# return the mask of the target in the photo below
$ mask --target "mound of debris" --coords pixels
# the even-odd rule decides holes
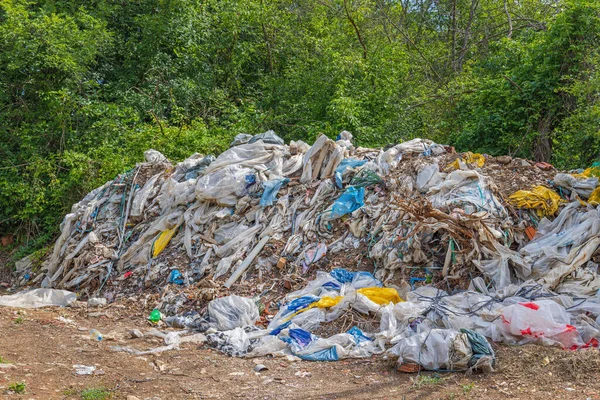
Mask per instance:
[[[110,301],[144,291],[158,293],[157,307],[165,315],[175,315],[189,309],[204,309],[208,300],[232,293],[249,297],[263,306],[243,322],[211,327],[220,331],[207,339],[216,347],[235,348],[235,355],[287,353],[306,359],[333,359],[374,354],[394,343],[393,354],[429,368],[463,369],[493,365],[493,352],[483,337],[517,344],[530,337],[573,349],[597,344],[600,330],[595,319],[600,312],[595,296],[600,286],[597,269],[600,258],[599,166],[563,174],[547,164],[471,153],[456,154],[453,148],[417,138],[383,150],[353,146],[351,133],[343,131],[335,141],[321,135],[312,146],[298,140],[287,144],[271,130],[260,135],[238,135],[228,150],[216,157],[197,154],[174,166],[156,150],[145,152],[146,161],[86,195],[65,217],[53,251],[36,275],[28,259],[20,261],[17,272],[19,283],[75,291],[82,297],[103,296]],[[359,328],[323,340],[309,333],[351,311],[377,317],[380,332],[363,333]],[[224,314],[238,316],[248,313],[248,305],[236,300]],[[529,312],[541,310],[543,325],[523,327]],[[257,331],[253,324],[262,315],[271,319],[267,328]],[[436,350],[457,357],[425,362]],[[414,350],[430,339],[436,341],[427,354]]]

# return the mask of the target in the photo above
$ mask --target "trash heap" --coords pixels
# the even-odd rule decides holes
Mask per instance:
[[[210,288],[213,295],[194,305],[198,309],[214,296],[262,288],[250,299],[233,295],[212,300],[205,314],[183,319],[179,326],[206,331],[209,344],[233,355],[290,355],[309,360],[334,360],[347,357],[361,357],[389,351],[399,357],[400,365],[414,364],[432,369],[492,369],[496,357],[485,338],[508,343],[540,342],[574,348],[597,346],[600,280],[597,269],[600,258],[599,164],[582,171],[561,174],[548,164],[468,153],[456,154],[452,148],[418,138],[381,150],[353,146],[351,133],[343,131],[335,141],[321,134],[311,146],[299,140],[287,144],[270,130],[260,135],[237,135],[230,148],[217,157],[195,154],[175,166],[154,149],[145,153],[146,161],[86,195],[65,217],[53,252],[36,275],[29,260],[21,260],[16,272],[21,283],[33,283],[44,288],[67,289],[89,297],[101,295],[111,301],[143,290],[160,292],[164,300],[159,307],[165,316],[181,314],[192,292]],[[310,332],[350,311],[377,318],[380,330],[368,333],[356,327],[323,339]],[[275,292],[281,307],[275,315],[256,307]],[[263,330],[254,325],[261,314],[271,319]]]

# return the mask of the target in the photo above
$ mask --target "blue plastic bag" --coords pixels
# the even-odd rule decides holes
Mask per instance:
[[[304,296],[293,300],[286,305],[286,311],[281,315],[286,315],[292,313],[296,311],[304,308],[315,302],[320,300],[320,298],[316,296]]]
[[[368,341],[372,341],[372,339],[365,335],[358,327],[354,326],[347,332],[348,334],[352,335],[356,344],[360,344],[360,343]]]
[[[338,361],[339,357],[337,353],[337,346],[332,346],[332,347],[309,354],[295,354],[300,358],[304,360],[311,361]]]
[[[353,186],[349,186],[346,190],[336,201],[333,205],[332,209],[331,218],[333,219],[341,217],[354,211],[364,206],[364,187],[357,188]]]
[[[338,281],[345,284],[351,283],[354,288],[358,289],[368,287],[381,287],[382,283],[378,280],[370,273],[366,271],[352,272],[342,268],[336,268],[331,271],[330,275]]]
[[[336,268],[331,271],[330,274],[333,277],[338,281],[342,283],[351,283],[355,275],[355,273],[342,268]]]
[[[168,283],[173,283],[179,285],[183,285],[184,282],[183,277],[179,270],[175,269],[176,270],[172,270],[170,274],[168,279]]]
[[[302,348],[308,346],[315,338],[311,333],[305,330],[299,328],[289,329],[289,336],[295,344]]]
[[[277,194],[281,188],[289,183],[290,179],[286,178],[281,179],[276,179],[268,181],[263,184],[264,190],[263,194],[262,194],[260,202],[260,206],[264,207],[265,206],[271,206],[276,199]]]
[[[364,165],[368,160],[360,160],[352,158],[347,158],[342,160],[338,166],[335,171],[335,181],[338,188],[343,188],[342,179],[343,172],[349,167],[353,168]]]

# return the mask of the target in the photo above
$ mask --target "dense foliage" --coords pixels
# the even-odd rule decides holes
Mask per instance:
[[[600,2],[591,0],[344,0],[3,0],[0,4],[0,233],[45,241],[55,233],[64,212],[87,191],[135,165],[147,148],[154,148],[177,161],[194,152],[217,153],[239,132],[258,133],[271,128],[287,139],[311,140],[321,132],[334,137],[342,128],[352,131],[360,145],[382,146],[415,137],[425,137],[468,150],[549,161],[562,168],[586,167],[600,155]]]

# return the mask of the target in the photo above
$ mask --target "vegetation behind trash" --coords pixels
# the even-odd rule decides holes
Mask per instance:
[[[31,2],[6,0],[0,4],[0,236],[13,235],[28,244],[27,252],[44,245],[53,237],[65,212],[86,193],[143,160],[143,151],[153,147],[177,162],[194,152],[219,154],[239,132],[257,133],[272,129],[283,138],[313,141],[321,131],[331,137],[343,129],[351,130],[358,145],[381,146],[420,136],[455,146],[460,151],[509,155],[549,162],[560,168],[587,167],[600,153],[599,119],[600,4],[593,1],[430,1],[328,0],[320,1],[260,0],[142,1],[131,3],[71,0]]]

